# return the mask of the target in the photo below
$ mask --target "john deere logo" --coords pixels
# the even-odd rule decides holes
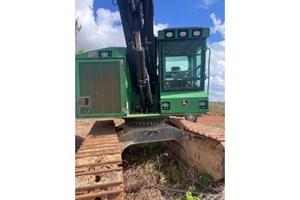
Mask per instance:
[[[181,102],[182,106],[187,106],[188,105],[188,101],[186,100],[182,100]]]

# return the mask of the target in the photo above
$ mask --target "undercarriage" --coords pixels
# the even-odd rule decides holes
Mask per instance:
[[[93,124],[86,124],[82,127],[92,127],[88,134],[78,146],[75,163],[76,181],[76,199],[81,200],[85,200],[124,199],[124,185],[122,163],[122,151],[130,145],[155,142],[161,142],[165,144],[169,150],[192,166],[202,172],[209,172],[215,182],[221,180],[225,177],[224,171],[225,163],[225,138],[223,129],[206,126],[202,124],[189,122],[179,117],[171,117],[160,123],[142,123],[139,125],[135,123],[125,123],[119,120],[113,119],[97,121]]]

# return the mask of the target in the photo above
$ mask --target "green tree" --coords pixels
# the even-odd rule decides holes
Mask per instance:
[[[77,38],[77,35],[80,31],[82,27],[80,23],[79,25],[78,19],[78,17],[75,21],[75,35]]]
[[[78,17],[75,21],[75,43],[77,43],[77,38],[76,40],[77,35],[80,31],[82,27],[80,23],[79,25],[78,19]],[[85,49],[81,48],[75,52],[77,53],[75,54],[82,53],[84,52],[84,50]]]

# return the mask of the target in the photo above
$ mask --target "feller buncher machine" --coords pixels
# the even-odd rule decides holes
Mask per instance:
[[[216,182],[224,178],[224,133],[221,129],[209,127],[196,123],[198,117],[208,112],[209,70],[210,51],[207,47],[206,42],[210,32],[210,28],[196,27],[170,28],[158,31],[157,38],[153,32],[153,23],[154,9],[153,0],[116,0],[120,13],[127,47],[113,47],[94,50],[76,55],[76,118],[107,118],[103,120],[96,121],[89,134],[83,141],[76,153],[75,160],[75,173],[76,183],[75,188],[76,200],[83,200],[124,199],[124,191],[122,161],[122,151],[130,145],[154,142],[163,142],[171,151],[202,172],[209,172]],[[124,123],[117,127],[112,118],[124,119]]]

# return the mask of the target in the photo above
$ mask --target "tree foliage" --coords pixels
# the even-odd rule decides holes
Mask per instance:
[[[77,35],[80,31],[82,27],[80,23],[79,25],[78,19],[78,17],[75,21],[75,36],[77,36]]]
[[[80,31],[82,27],[80,23],[79,25],[78,19],[78,17],[75,21],[75,43],[77,43],[77,38],[76,40],[77,35]],[[77,53],[76,54],[82,53],[85,51],[83,50],[85,49],[81,48],[75,52]]]

